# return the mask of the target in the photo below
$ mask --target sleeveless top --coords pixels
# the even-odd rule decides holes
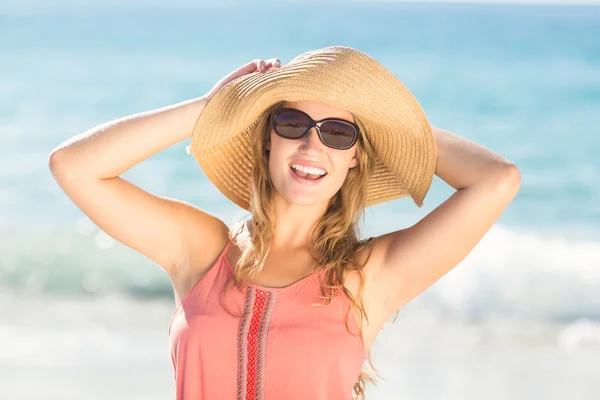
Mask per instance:
[[[222,298],[226,283],[234,276],[234,269],[225,255],[231,243],[230,238],[215,262],[188,293],[174,312],[169,325],[170,349],[174,370],[177,400],[217,399],[222,400],[274,400],[279,399],[350,400],[365,359],[365,351],[359,336],[354,336],[348,332],[345,322],[350,300],[342,290],[327,306],[321,298],[319,280],[321,269],[284,288],[269,288],[243,281],[240,289],[233,284],[229,289],[225,299],[227,307],[235,316],[230,314],[223,307]],[[348,318],[348,327],[354,335],[358,335],[360,330],[353,311]]]

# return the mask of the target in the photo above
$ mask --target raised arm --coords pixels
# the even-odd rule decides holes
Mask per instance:
[[[507,207],[519,190],[521,177],[518,168],[504,157],[478,144],[443,129],[433,128],[438,152],[436,175],[457,190],[454,194],[414,225],[408,228],[386,234],[375,239],[379,257],[376,287],[384,302],[385,317],[391,316],[412,299],[442,277],[466,257]]]
[[[222,79],[204,96],[161,108],[132,115],[104,123],[69,139],[54,149],[49,158],[49,167],[55,179],[65,193],[96,225],[113,238],[150,258],[166,270],[172,278],[177,278],[183,293],[188,282],[182,282],[193,275],[197,275],[215,259],[227,239],[228,227],[220,220],[197,207],[179,200],[153,195],[119,176],[137,164],[164,149],[191,136],[194,124],[207,103],[218,90],[235,77],[255,71],[261,71],[272,66],[274,62],[256,59],[237,69]]]
[[[195,122],[207,102],[204,96],[173,105],[125,117],[99,125],[60,144],[50,155],[49,166],[55,179],[65,193],[96,225],[113,238],[150,258],[171,274],[175,267],[185,262],[191,238],[204,242],[208,253],[217,245],[225,230],[224,224],[216,218],[187,203],[173,199],[153,195],[119,176],[137,164],[171,145],[190,137]]]

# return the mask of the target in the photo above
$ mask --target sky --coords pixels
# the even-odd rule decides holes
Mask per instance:
[[[185,6],[197,6],[234,7],[239,4],[248,5],[248,0],[0,0],[0,16],[21,16],[60,12],[65,9],[70,11],[96,9],[117,9],[122,8],[164,6],[172,7]],[[251,0],[252,4],[261,5],[278,4],[276,5],[299,3],[305,4],[314,3],[321,5],[326,4],[347,3],[438,3],[507,4],[525,4],[530,5],[534,4],[581,5],[591,5],[600,6],[600,0]]]
[[[17,8],[21,7],[25,8],[34,7],[80,7],[98,5],[137,5],[141,6],[148,5],[196,5],[201,4],[214,5],[226,3],[228,4],[247,3],[249,0],[9,0],[0,2],[0,8]],[[328,3],[369,2],[369,3],[384,2],[388,3],[399,2],[428,3],[434,2],[455,3],[500,3],[523,4],[600,4],[600,0],[255,0],[254,3],[266,4],[271,3],[307,3],[311,2]]]

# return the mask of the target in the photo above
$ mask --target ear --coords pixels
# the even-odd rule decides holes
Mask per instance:
[[[357,145],[355,152],[355,153],[350,163],[349,168],[355,168],[358,164],[358,159],[360,154],[360,150],[358,146]]]

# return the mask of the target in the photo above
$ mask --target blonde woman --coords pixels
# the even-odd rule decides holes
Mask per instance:
[[[105,232],[159,264],[171,278],[177,306],[168,329],[178,399],[334,399],[365,398],[366,383],[375,379],[361,369],[383,323],[464,259],[510,203],[520,188],[520,172],[510,161],[488,149],[442,129],[431,127],[416,99],[386,68],[365,54],[346,46],[332,46],[301,54],[282,67],[278,59],[255,59],[223,78],[205,96],[100,125],[59,145],[50,156],[50,170],[65,193]],[[165,148],[191,137],[190,151],[213,184],[229,199],[249,212],[249,219],[239,226],[231,227],[197,206],[170,198],[154,196],[120,177],[127,170]],[[366,206],[409,195],[420,208],[435,174],[457,191],[415,225],[367,239],[360,238],[356,225]]]

